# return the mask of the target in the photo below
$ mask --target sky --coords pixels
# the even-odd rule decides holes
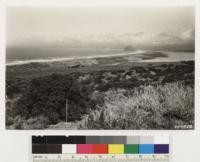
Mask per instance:
[[[68,38],[76,40],[87,41],[89,40],[94,41],[114,41],[117,39],[123,39],[127,41],[139,42],[140,41],[175,41],[190,42],[194,41],[195,18],[194,17],[194,7],[120,7],[37,7],[23,6],[25,7],[11,7],[7,8],[7,44],[14,44],[32,41],[42,40],[47,42],[60,41],[64,41]]]

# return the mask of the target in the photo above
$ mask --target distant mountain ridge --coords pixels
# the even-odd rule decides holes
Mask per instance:
[[[24,38],[14,42],[18,42],[10,45],[16,45],[16,46],[20,45],[25,46],[52,46],[75,47],[91,47],[118,48],[123,48],[130,45],[134,48],[139,46],[141,48],[147,48],[155,47],[157,48],[163,46],[161,47],[166,47],[183,48],[187,50],[194,50],[195,34],[194,30],[187,30],[183,32],[162,32],[154,34],[147,34],[143,32],[131,33],[117,34],[119,35],[113,34],[99,34],[101,35],[76,36],[72,37],[68,36],[59,37],[55,38],[39,37]]]

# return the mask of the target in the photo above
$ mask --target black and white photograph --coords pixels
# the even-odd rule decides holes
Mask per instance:
[[[6,13],[6,86],[5,102],[6,108],[5,121],[6,129],[22,129],[29,130],[36,129],[59,130],[86,130],[90,129],[101,130],[190,130],[195,128],[194,120],[195,112],[194,104],[195,56],[195,6],[189,6],[8,6]]]

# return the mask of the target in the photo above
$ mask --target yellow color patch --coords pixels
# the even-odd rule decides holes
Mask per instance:
[[[124,152],[124,144],[109,144],[108,147],[108,153],[111,154],[123,154]]]

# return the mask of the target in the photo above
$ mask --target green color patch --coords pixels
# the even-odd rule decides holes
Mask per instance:
[[[139,152],[139,145],[135,144],[128,144],[124,145],[124,153],[127,154],[138,154]]]

